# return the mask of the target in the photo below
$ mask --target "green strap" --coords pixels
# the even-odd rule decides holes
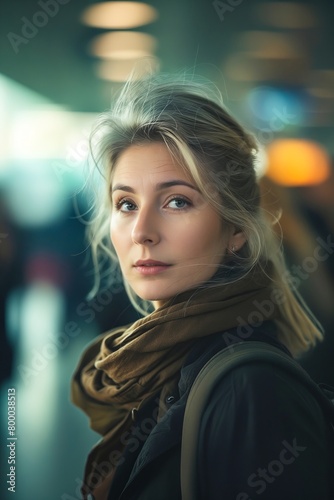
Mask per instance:
[[[181,484],[182,500],[197,500],[199,496],[197,484],[198,473],[197,469],[198,439],[202,416],[210,398],[211,393],[215,385],[229,372],[237,366],[252,363],[258,363],[262,362],[282,368],[307,387],[313,394],[319,402],[324,411],[330,415],[330,419],[334,422],[334,405],[327,399],[318,386],[301,366],[287,354],[272,345],[259,341],[239,342],[219,352],[206,363],[197,376],[191,388],[186,405],[182,433],[181,458]]]

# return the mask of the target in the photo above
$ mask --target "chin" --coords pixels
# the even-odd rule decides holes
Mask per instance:
[[[140,283],[136,282],[132,284],[128,282],[134,292],[138,296],[143,300],[147,301],[160,303],[165,302],[188,290],[195,288],[204,281],[200,280],[197,280],[193,283],[180,282],[176,284],[175,282],[169,283],[165,280],[164,282],[159,279],[154,282],[148,283]]]
[[[174,294],[161,294],[161,290],[160,292],[156,290],[145,290],[137,288],[133,288],[133,291],[143,300],[153,302],[158,302],[165,301],[169,300],[172,296],[177,294],[179,292],[175,292]],[[159,287],[160,291],[161,287]]]

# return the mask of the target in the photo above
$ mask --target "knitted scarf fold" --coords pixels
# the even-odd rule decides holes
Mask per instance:
[[[160,393],[164,386],[178,379],[187,353],[198,339],[236,327],[242,324],[251,324],[253,311],[258,311],[255,305],[264,300],[268,300],[272,287],[270,262],[264,272],[259,266],[254,268],[245,276],[229,284],[218,283],[213,286],[202,286],[194,290],[183,292],[149,315],[125,327],[115,329],[100,336],[85,351],[75,372],[72,383],[72,401],[89,416],[92,429],[100,433],[103,437],[90,453],[86,465],[84,485],[82,489],[84,496],[91,492],[98,498],[97,492],[106,475],[112,476],[125,444],[125,437],[131,425],[131,410],[138,407],[153,396]],[[280,316],[277,306],[273,303],[265,319],[276,319]],[[102,472],[101,462],[104,466]]]

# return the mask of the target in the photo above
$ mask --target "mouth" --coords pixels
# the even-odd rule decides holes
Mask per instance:
[[[160,261],[150,260],[138,260],[134,265],[136,271],[143,275],[153,275],[166,271],[172,265]]]

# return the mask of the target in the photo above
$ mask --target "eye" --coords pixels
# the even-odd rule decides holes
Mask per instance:
[[[168,206],[173,209],[177,210],[181,210],[189,207],[191,204],[189,201],[182,197],[175,197],[168,201],[167,206]]]
[[[115,203],[115,207],[117,211],[125,212],[129,212],[133,211],[137,208],[135,204],[130,200],[124,198]]]

